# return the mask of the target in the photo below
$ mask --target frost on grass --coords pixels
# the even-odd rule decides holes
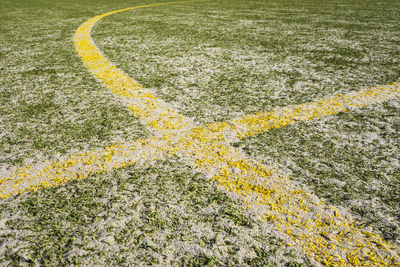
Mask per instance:
[[[251,212],[246,212],[238,201],[233,200],[225,193],[216,189],[215,185],[186,165],[172,160],[137,169],[133,167],[122,169],[109,174],[72,182],[62,186],[13,197],[0,202],[1,217],[0,226],[0,264],[24,264],[33,263],[50,265],[69,264],[159,264],[224,264],[273,265],[289,263],[311,263],[292,248],[280,245],[283,240],[273,234],[268,227],[254,220]]]

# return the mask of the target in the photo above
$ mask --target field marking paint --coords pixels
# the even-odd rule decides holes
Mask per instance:
[[[236,118],[227,122],[223,122],[205,125],[209,128],[222,133],[227,136],[238,138],[248,137],[262,133],[272,129],[283,127],[301,121],[307,121],[331,115],[335,115],[341,112],[347,112],[376,103],[383,102],[400,95],[400,81],[385,85],[374,87],[359,91],[331,96],[311,102],[298,105],[283,107],[279,107],[272,111],[261,113],[251,114]]]
[[[153,93],[147,90],[141,85],[111,63],[99,50],[94,43],[91,37],[91,29],[100,19],[113,14],[129,10],[167,5],[181,3],[186,3],[192,1],[184,1],[180,2],[175,2],[151,4],[122,9],[98,15],[82,24],[76,31],[73,40],[77,51],[82,60],[85,65],[99,81],[103,83],[114,95],[121,99],[140,120],[151,129],[155,130],[154,134],[158,135],[172,130],[179,130],[194,123],[190,119],[181,115],[168,104],[155,97]]]
[[[389,99],[399,95],[400,83],[395,83],[344,95],[338,95],[300,105],[276,109],[270,112],[248,115],[225,122],[202,126],[195,123],[191,119],[181,115],[168,104],[157,98],[153,94],[116,67],[102,55],[95,45],[90,34],[92,27],[103,17],[120,12],[140,8],[190,2],[191,1],[164,3],[128,8],[106,13],[95,17],[82,24],[77,30],[73,39],[78,53],[88,69],[146,125],[153,130],[155,137],[126,144],[119,144],[90,152],[74,154],[53,162],[19,168],[0,178],[0,197],[4,198],[20,193],[62,184],[70,180],[79,179],[134,164],[143,165],[155,160],[175,156],[195,166],[208,177],[217,182],[219,187],[239,195],[247,206],[258,211],[262,219],[266,220],[278,231],[282,233],[289,246],[295,244],[301,247],[305,253],[323,264],[340,266],[351,265],[399,265],[399,249],[362,227],[357,227],[351,216],[336,208],[327,206],[314,195],[303,190],[288,178],[276,175],[272,170],[255,161],[248,159],[244,153],[230,145],[235,140],[267,131],[271,129],[285,126],[298,121],[309,120],[335,114]]]
[[[39,189],[60,185],[72,180],[88,178],[88,176],[102,173],[132,165],[136,165],[141,166],[149,162],[160,159],[164,159],[166,155],[165,150],[167,146],[154,137],[149,139],[141,139],[129,143],[121,144],[115,144],[102,149],[69,155],[52,162],[46,162],[34,165],[28,165],[23,168],[18,168],[8,175],[0,179],[0,198],[5,198],[28,191],[35,191]]]

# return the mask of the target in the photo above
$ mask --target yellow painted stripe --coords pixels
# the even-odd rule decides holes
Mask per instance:
[[[173,130],[181,129],[191,124],[191,120],[181,115],[169,105],[161,100],[155,97],[153,93],[147,90],[136,81],[131,78],[105,58],[94,43],[91,37],[91,30],[96,23],[101,19],[107,16],[121,12],[136,9],[186,3],[195,1],[181,1],[177,2],[159,3],[126,8],[98,15],[82,24],[76,31],[73,39],[77,52],[85,65],[93,74],[98,79],[116,96],[123,100],[126,104],[142,122],[152,129],[157,133]]]
[[[23,169],[17,169],[14,174],[0,186],[1,197],[7,197],[13,194],[61,184],[74,179],[81,179],[93,174],[101,174],[114,168],[119,168],[133,164],[144,163],[174,155],[181,156],[182,160],[186,160],[193,163],[213,180],[217,182],[219,187],[238,195],[252,208],[262,207],[259,215],[287,237],[287,244],[293,243],[303,248],[305,253],[321,262],[333,265],[338,264],[342,261],[349,263],[393,265],[398,264],[398,250],[394,246],[375,235],[366,229],[356,227],[352,218],[339,210],[325,205],[314,196],[300,188],[287,178],[276,176],[272,170],[254,161],[248,160],[241,153],[231,146],[227,145],[223,136],[201,127],[192,129],[177,136],[140,140],[129,145],[115,145],[102,150],[72,155],[61,161],[56,161],[41,169],[28,166]]]
[[[197,167],[207,173],[215,180],[229,191],[232,191],[242,196],[254,193],[258,194],[263,200],[260,205],[269,205],[275,213],[276,222],[288,220],[299,210],[315,212],[317,206],[322,211],[318,214],[325,214],[329,208],[308,200],[311,198],[305,193],[297,194],[303,195],[300,206],[295,202],[284,201],[292,196],[294,192],[302,192],[296,188],[291,191],[286,191],[293,186],[289,179],[283,178],[276,180],[266,171],[259,171],[266,169],[256,162],[256,170],[246,163],[245,156],[235,149],[228,145],[226,136],[219,132],[228,126],[230,134],[234,133],[240,137],[253,135],[272,128],[282,127],[301,119],[306,120],[337,113],[344,110],[337,108],[341,95],[329,99],[285,109],[270,113],[251,115],[236,119],[229,123],[210,124],[203,127],[197,127],[186,118],[182,116],[151,95],[151,97],[143,98],[143,102],[137,102],[130,106],[131,110],[149,126],[161,133],[163,140],[169,144],[166,148],[169,154],[177,154],[195,162]],[[362,254],[353,251],[350,246],[359,238],[361,243],[369,242],[356,231],[352,230],[351,234],[346,234],[351,238],[344,241],[345,247],[339,245],[332,249],[331,242],[322,243],[321,234],[317,231],[322,227],[318,220],[311,218],[306,223],[300,224],[277,225],[286,233],[295,231],[304,233],[301,238],[296,239],[291,236],[308,254],[321,262],[336,263],[335,258],[331,255],[338,255],[337,260],[345,259],[349,262],[356,261],[364,262]],[[377,248],[369,249],[370,255],[379,255],[386,262],[394,263],[392,255],[381,251]],[[114,78],[109,82],[104,82],[117,96],[119,91],[128,87],[117,83],[114,89]],[[90,37],[91,24],[82,31],[78,29],[77,33],[86,38]],[[264,184],[260,191],[259,186],[245,182],[245,176],[252,182],[257,181]],[[109,74],[101,72],[98,75],[92,70],[100,80],[107,80],[102,77]],[[352,229],[354,225],[346,218],[341,220]],[[141,98],[135,95],[127,95],[124,92],[123,97]],[[87,57],[86,61],[92,61],[97,57]],[[92,49],[101,55],[97,48],[93,45]],[[334,224],[331,228],[340,232]],[[167,131],[178,129],[173,134]],[[93,61],[94,69],[97,65],[96,60]],[[275,192],[275,194],[265,194],[265,192]],[[125,74],[118,72],[117,77]],[[308,214],[301,214],[306,219]],[[131,87],[137,86],[134,81]],[[279,203],[274,206],[270,203]],[[340,246],[342,250],[335,249]],[[130,77],[124,77],[124,81]],[[348,254],[344,255],[343,250]],[[281,205],[286,202],[286,206]]]
[[[164,5],[172,3],[162,3],[118,10],[97,16],[81,25],[76,32],[74,40],[78,53],[89,70],[132,110],[144,123],[154,130],[157,136],[147,140],[140,140],[127,145],[115,145],[102,150],[72,155],[62,160],[34,167],[28,166],[15,170],[6,178],[0,179],[0,195],[6,197],[18,193],[61,184],[73,179],[84,178],[91,175],[134,164],[138,164],[175,155],[196,166],[221,187],[240,196],[252,208],[259,209],[260,216],[266,220],[286,236],[288,245],[296,244],[302,248],[306,254],[313,257],[321,263],[331,265],[359,264],[390,265],[399,264],[397,248],[365,229],[357,227],[351,217],[335,208],[324,205],[317,197],[301,189],[287,178],[276,176],[272,170],[254,161],[248,160],[242,152],[229,145],[232,134],[239,137],[257,134],[272,128],[282,127],[299,120],[310,120],[387,99],[398,93],[398,83],[390,85],[392,89],[361,91],[348,99],[350,95],[336,96],[302,105],[280,109],[273,112],[250,115],[224,123],[209,124],[205,126],[196,126],[190,119],[183,116],[156,97],[109,62],[96,47],[90,36],[90,31],[97,21],[106,16],[127,10],[145,7]]]
[[[346,94],[336,95],[307,103],[275,109],[273,111],[242,116],[227,122],[221,122],[207,125],[207,127],[215,132],[221,132],[228,136],[232,136],[240,138],[253,136],[265,132],[269,130],[287,126],[300,121],[307,121],[331,115],[335,115],[341,112],[346,112],[380,102],[386,101],[392,98],[400,96],[400,82],[396,82],[388,85],[374,87],[359,91]]]
[[[242,196],[249,207],[262,207],[261,217],[273,225],[275,230],[287,236],[286,244],[292,245],[293,243],[299,245],[307,255],[326,265],[332,266],[361,265],[396,266],[400,265],[398,248],[374,234],[369,230],[356,226],[356,222],[347,214],[342,213],[339,209],[327,206],[307,192],[294,185],[292,181],[284,177],[276,177],[272,179],[273,175],[270,170],[255,162],[242,160],[238,161],[228,161],[227,166],[222,168],[219,174],[212,178],[227,190]]]
[[[134,164],[141,165],[149,163],[155,160],[166,158],[166,145],[155,138],[145,140],[141,139],[130,143],[122,144],[117,144],[109,146],[104,149],[95,150],[88,152],[73,154],[52,162],[47,162],[39,164],[26,166],[12,171],[0,178],[0,198],[7,198],[14,195],[29,191],[35,191],[39,189],[60,185],[72,180],[83,179],[93,175],[99,174]]]

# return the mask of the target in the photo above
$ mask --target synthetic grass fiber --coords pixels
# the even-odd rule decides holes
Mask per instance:
[[[202,152],[207,154],[204,154],[209,156],[206,156],[206,159],[213,155],[213,153],[217,153],[215,154],[218,155],[221,159],[225,157],[219,153],[223,153],[223,150],[217,150],[220,148],[217,148],[214,146],[210,148],[205,148],[207,149]],[[355,258],[351,255],[346,255],[347,257],[347,259],[350,263],[357,264],[357,261],[361,259],[362,261],[366,260],[370,260],[372,263],[374,260],[374,258],[372,255],[366,256],[366,258],[363,257],[365,256],[361,256],[361,258],[355,257]],[[397,238],[395,232],[396,234],[396,225],[398,228],[398,219],[397,222],[397,226],[395,220],[395,224],[390,226],[394,231],[392,231],[392,235],[388,230],[389,236],[387,233],[385,238],[392,242],[396,242]],[[243,163],[243,162],[238,165],[233,161],[232,160],[230,164],[228,159],[228,165],[232,167],[232,166],[240,169],[244,167],[242,166],[246,166],[243,168],[247,169],[245,172],[249,172],[249,171],[252,167],[246,163]],[[160,127],[160,124],[152,125],[156,129],[161,130],[161,132],[165,132],[163,131],[168,130],[167,132],[171,134],[175,133],[174,132],[170,132],[170,130],[174,130],[175,129],[171,129],[171,127],[165,124],[165,120]],[[396,159],[396,156],[392,157],[389,156],[392,161],[391,163],[393,164],[393,163],[395,164],[393,168],[392,169],[394,168],[394,176],[390,176],[390,177],[394,177],[394,181],[396,181],[396,174],[398,174],[398,158]],[[216,135],[214,137],[212,136],[210,137],[206,135],[201,131],[195,130],[193,134],[195,134],[190,138],[199,138],[199,134],[203,137],[213,138],[217,138],[217,144],[220,137],[221,138],[220,136]],[[325,114],[321,115],[324,116],[330,114],[335,114],[342,111],[347,111],[349,108],[348,109],[348,104],[347,102],[345,103],[341,103],[341,105],[344,105],[344,110],[341,110],[339,107],[339,111],[333,111],[333,113],[328,112],[328,113],[324,115]],[[318,255],[314,255],[315,258],[323,263],[324,262],[331,260],[332,260],[331,256],[329,255],[325,257],[325,256],[321,258],[318,258]],[[226,172],[222,171],[226,167],[222,167],[220,175],[214,176],[215,177],[214,180],[218,180],[216,181],[220,182],[222,181],[218,179],[223,179],[220,177],[224,177],[225,173]],[[218,128],[217,126],[218,129],[212,126],[207,126],[207,128],[210,128],[212,133],[217,132],[218,132],[221,125],[222,124],[217,124]],[[392,92],[397,92],[395,91],[399,89],[396,89],[398,85],[397,84],[393,84],[392,87],[382,87],[382,90],[388,90],[385,88],[393,88],[389,90],[395,90]],[[250,154],[254,153],[250,150],[246,148],[248,147],[252,147],[252,146],[245,143],[241,143],[244,145],[243,150],[243,151],[247,151],[251,153]],[[390,101],[395,101],[393,105],[391,105],[392,109],[394,107],[395,110],[398,109],[398,105],[396,103],[396,98],[395,98]],[[135,112],[135,115],[139,116],[144,114],[137,114],[140,113],[140,110],[133,108],[132,110]],[[377,90],[379,91],[380,89],[372,89],[374,92],[372,94],[373,95],[379,98],[381,97],[381,94],[379,93],[374,95],[374,93]],[[382,149],[387,148],[391,149],[394,147],[396,147],[396,145],[390,146],[388,146],[384,144],[383,147],[385,147],[381,149],[378,151],[382,151]],[[387,189],[392,190],[396,190],[396,184],[395,182],[394,186],[390,186],[386,187]],[[323,236],[322,237],[329,240],[330,238],[329,239],[329,234],[319,233]],[[259,149],[255,151],[257,155],[263,154],[262,153],[263,149],[260,149],[259,147]],[[197,167],[204,168],[203,164],[200,161],[200,164],[197,160]],[[386,211],[390,211],[389,212],[388,216],[393,210],[393,208],[391,207],[387,208],[386,206]],[[215,165],[215,163],[209,162],[208,162],[205,167],[208,169],[207,164],[210,166]],[[210,5],[209,4],[208,8],[215,8],[215,3],[214,3]],[[375,238],[375,243],[377,242],[377,248],[383,244],[379,245],[380,241],[378,241]],[[149,121],[146,122],[146,120],[143,121],[143,118],[142,119],[143,124],[149,124]],[[257,4],[257,7],[259,7],[260,3],[256,2],[252,2],[253,4]],[[376,262],[385,262],[385,260],[383,261],[379,259],[375,259],[375,260],[379,260]],[[381,218],[387,219],[388,218],[386,214]],[[265,109],[259,108],[261,109],[257,111],[260,111],[269,110],[264,108]],[[254,137],[257,139],[258,138],[262,138],[263,135]],[[264,160],[269,157],[268,155],[264,155]],[[286,231],[286,234],[292,237],[293,238],[293,236],[291,236],[291,234]],[[310,118],[317,118],[321,116],[319,116],[313,116]],[[261,118],[266,115],[264,115],[260,114],[259,118]],[[342,257],[338,256],[338,258],[334,260],[341,259],[342,259],[343,255]],[[225,187],[228,189],[228,191],[231,191],[233,190],[229,190],[229,189],[229,185],[227,188],[225,183]],[[398,68],[397,71],[394,67],[394,73],[398,72]],[[394,125],[396,128],[396,121],[393,122],[395,123],[390,125]],[[277,159],[273,159],[272,162],[275,161],[280,158],[278,157]],[[222,3],[220,4],[225,4],[225,6],[230,6],[226,4],[228,3]],[[167,107],[167,110],[172,111],[170,110],[174,110]],[[239,5],[235,7],[237,8],[241,7],[239,3]],[[182,141],[187,139],[178,139],[178,140]],[[396,51],[396,48],[391,47],[393,48],[393,51]],[[306,100],[308,99],[303,99],[307,101],[298,102],[300,103],[308,101]],[[186,125],[185,122],[181,128],[182,128]],[[301,182],[307,184],[307,182],[304,182],[299,179]],[[256,131],[255,134],[258,133],[260,133],[260,131]],[[271,163],[269,161],[267,165],[271,165]],[[285,166],[281,166],[284,167],[281,169],[285,170]],[[264,175],[257,172],[258,174],[262,176]],[[201,3],[202,8],[204,4],[205,3]],[[354,178],[352,177],[348,179],[350,180],[349,181]],[[390,203],[384,201],[384,204]],[[389,99],[387,98],[383,98],[382,100]],[[186,102],[180,105],[188,103],[187,100]],[[355,105],[358,106],[364,106],[363,104],[361,105]],[[301,177],[303,175],[299,174],[300,179]],[[194,8],[196,4],[193,4],[193,8]],[[376,84],[384,84],[379,82]],[[282,90],[285,90],[287,88],[282,88]],[[296,121],[298,117],[294,117]],[[176,117],[172,117],[175,119],[178,118],[174,115]],[[392,120],[391,122],[389,119],[389,123],[392,122],[394,121]],[[360,178],[361,178],[365,177],[361,175]],[[156,89],[155,91],[154,89],[153,91],[157,93]],[[399,117],[394,116],[395,119]],[[286,125],[288,125],[284,123],[282,126]],[[259,154],[258,154],[258,150],[261,153]],[[221,168],[221,166],[220,166],[216,169]],[[234,10],[235,10],[233,7],[230,7]],[[346,90],[345,90],[341,92],[346,92]],[[180,106],[176,104],[175,104],[175,106]],[[248,118],[246,116],[242,118]],[[304,169],[304,171],[307,171],[307,169]],[[311,184],[311,187],[313,187],[313,184]],[[271,217],[269,217],[269,220],[271,220]],[[350,104],[350,109],[351,109],[352,104],[351,106]],[[114,60],[113,60],[115,62],[119,62]],[[162,118],[162,114],[158,116],[161,116]],[[178,144],[182,143],[180,142],[178,142]],[[397,159],[397,164],[396,166],[396,161]],[[226,168],[225,170],[227,170],[229,174],[229,172]],[[373,209],[377,207],[372,207]],[[206,10],[207,10],[207,8],[203,9]],[[193,9],[190,11],[193,12]],[[240,10],[241,9],[236,9],[236,10]],[[237,191],[235,188],[235,190],[232,191],[236,191]],[[272,205],[270,202],[269,205]],[[217,10],[219,9],[215,9],[213,10]],[[197,28],[199,28],[197,24]],[[191,52],[190,50],[187,52]],[[368,92],[370,91],[366,91],[364,92]],[[272,105],[269,109],[271,109]],[[218,113],[216,109],[216,113]],[[275,128],[277,127],[273,127],[271,128]],[[339,205],[341,204],[339,201]],[[248,6],[251,6],[251,2],[250,5]],[[388,183],[391,185],[393,184]],[[259,193],[261,192],[256,191]],[[262,10],[262,9],[263,8],[259,9]],[[396,23],[395,20],[394,23]],[[384,25],[387,26],[387,25],[388,24]],[[241,72],[238,73],[241,74]],[[230,79],[229,77],[228,81]],[[391,95],[390,98],[392,98]],[[146,110],[146,109],[147,108],[143,109]],[[191,121],[187,122],[190,123],[190,122]],[[156,135],[158,134],[156,133],[155,133]],[[169,139],[167,138],[166,138],[167,140]],[[340,138],[339,141],[341,141]],[[287,150],[290,151],[290,150],[291,149]],[[358,175],[356,174],[355,174],[356,176]],[[329,177],[329,176],[330,175],[326,176]],[[297,239],[295,238],[294,238],[295,240]],[[384,247],[386,246],[384,245],[383,245]],[[370,84],[373,85],[375,84]],[[194,118],[197,119],[199,118]],[[326,179],[329,180],[331,179]],[[329,197],[328,200],[329,202]],[[378,88],[377,86],[376,88]],[[356,89],[358,89],[357,87]],[[334,99],[336,99],[335,97]],[[161,103],[160,101],[159,103]],[[170,116],[169,118],[171,118]],[[302,119],[301,117],[300,119]],[[179,121],[181,121],[180,119]],[[296,125],[298,125],[297,123]],[[226,138],[225,136],[224,138]],[[185,149],[187,149],[186,147]],[[254,149],[252,150],[254,151]],[[395,153],[394,155],[396,155]],[[393,161],[394,159],[394,163]],[[238,162],[240,162],[239,160]],[[243,170],[245,169],[241,169]],[[301,171],[299,172],[301,173]],[[264,171],[263,173],[265,173]],[[267,176],[269,176],[268,174]],[[322,196],[324,196],[323,194]],[[394,212],[396,212],[395,210]],[[327,235],[328,237],[326,237]],[[190,10],[190,7],[189,8]],[[135,77],[136,79],[136,76]],[[115,92],[114,93],[115,95]],[[367,99],[368,101],[368,98]],[[162,126],[163,125],[165,126]],[[212,150],[209,150],[210,149]],[[387,156],[387,153],[386,154]],[[184,161],[184,158],[183,159]],[[7,165],[6,166],[7,168]],[[398,176],[397,177],[398,179]],[[379,254],[378,255],[379,257]]]

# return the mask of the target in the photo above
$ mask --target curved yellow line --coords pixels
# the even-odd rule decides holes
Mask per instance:
[[[94,43],[91,37],[91,30],[96,23],[103,18],[110,15],[125,11],[143,8],[186,3],[196,1],[176,1],[178,2],[159,3],[126,8],[98,15],[82,24],[76,31],[73,39],[77,52],[85,65],[114,95],[122,99],[127,105],[141,121],[157,133],[181,129],[191,124],[191,120],[181,115],[169,105],[161,100],[155,97],[153,93],[145,89],[136,81],[131,78],[115,66],[105,57],[101,53]]]
[[[115,95],[127,101],[129,109],[147,125],[159,133],[163,133],[173,130],[189,129],[197,126],[188,118],[181,115],[169,105],[156,97],[152,92],[148,91],[141,85],[112,64],[108,59],[103,56],[92,40],[90,33],[92,28],[100,19],[113,14],[129,10],[173,4],[186,3],[195,1],[181,1],[177,2],[160,3],[121,9],[99,15],[83,23],[77,30],[73,38],[76,49],[88,69]],[[333,96],[303,104],[281,108],[277,108],[273,111],[247,115],[225,122],[207,124],[205,127],[215,132],[222,132],[226,136],[230,136],[229,141],[233,141],[237,138],[247,137],[265,132],[271,129],[283,127],[299,121],[311,120],[348,111],[375,103],[387,100],[400,94],[400,81],[387,85],[374,87],[359,91],[346,94]]]
[[[55,161],[44,166],[18,168],[6,178],[0,179],[0,197],[4,198],[14,194],[64,183],[70,180],[83,178],[113,169],[135,164],[141,164],[174,155],[180,156],[193,164],[221,187],[240,196],[251,207],[259,206],[261,217],[266,220],[285,236],[285,244],[291,246],[290,242],[296,243],[307,254],[323,264],[339,266],[351,265],[398,265],[398,248],[362,228],[356,227],[352,218],[335,208],[324,205],[318,198],[302,190],[288,178],[276,176],[272,171],[261,164],[247,159],[242,153],[228,144],[235,138],[257,134],[272,128],[282,127],[299,120],[308,120],[338,113],[379,101],[398,95],[399,83],[370,89],[351,94],[335,96],[305,104],[276,110],[272,112],[245,116],[226,123],[219,123],[197,126],[188,118],[181,115],[166,103],[158,99],[154,95],[113,65],[96,47],[90,35],[91,28],[103,17],[120,12],[133,9],[189,2],[181,2],[161,3],[122,9],[97,16],[82,24],[77,30],[73,39],[78,53],[89,70],[133,111],[158,136],[145,140],[140,140],[127,144],[114,145],[102,150],[71,155],[62,160]]]
[[[398,93],[398,84],[394,85],[395,90],[376,88],[359,92],[353,95],[336,96],[310,103],[266,113],[245,116],[226,123],[219,123],[196,127],[196,125],[150,93],[145,91],[140,85],[110,63],[95,46],[90,37],[90,30],[98,20],[108,15],[131,9],[130,8],[104,14],[96,17],[83,24],[78,30],[74,39],[77,49],[86,65],[115,95],[125,98],[138,99],[130,108],[144,123],[162,134],[162,139],[167,142],[165,149],[172,155],[176,154],[185,156],[196,162],[196,166],[205,172],[227,190],[235,193],[241,196],[252,205],[268,206],[270,211],[263,217],[272,222],[295,242],[302,247],[307,254],[324,263],[341,265],[345,260],[352,264],[366,263],[389,264],[397,261],[396,249],[378,237],[371,236],[368,232],[355,228],[351,218],[340,216],[336,210],[330,213],[330,208],[318,202],[313,201],[311,196],[298,188],[286,178],[274,178],[272,172],[256,162],[246,160],[244,155],[229,145],[228,136],[234,134],[230,141],[237,137],[254,135],[270,129],[285,126],[298,120],[307,120],[333,114],[388,98]],[[253,194],[260,196],[256,201],[250,199]],[[359,248],[356,244],[362,244],[364,248]],[[133,93],[141,90],[142,95]],[[339,234],[346,231],[345,237]],[[377,244],[382,244],[383,250]],[[369,257],[364,257],[365,252]]]

